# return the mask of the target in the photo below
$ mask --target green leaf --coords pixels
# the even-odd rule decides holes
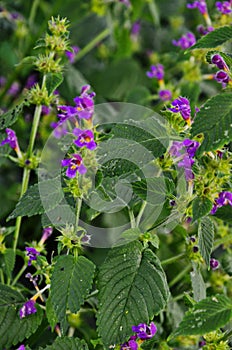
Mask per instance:
[[[21,113],[24,106],[27,105],[28,105],[28,101],[25,99],[19,104],[2,115],[0,117],[0,130],[7,128],[16,122]]]
[[[131,326],[136,325],[142,322],[146,322],[163,309],[169,296],[169,292],[165,274],[162,268],[159,260],[151,250],[143,250],[143,246],[137,240],[121,247],[112,249],[100,269],[98,287],[99,285],[99,311],[97,317],[98,330],[104,345],[107,346],[124,342],[131,333]]]
[[[45,348],[41,348],[40,346],[39,350],[88,350],[88,347],[85,341],[83,340],[78,339],[80,338],[69,337],[65,336],[67,337],[57,337],[52,345],[46,346]]]
[[[213,247],[214,239],[214,227],[213,223],[210,218],[206,217],[205,217],[201,219],[198,230],[199,248],[199,250],[206,263],[206,264],[209,268],[210,262],[210,258]]]
[[[40,183],[40,187],[36,184],[30,187],[22,197],[17,204],[14,210],[7,219],[9,220],[15,218],[19,216],[26,216],[31,217],[31,216],[44,213],[44,208],[43,203],[47,209],[52,209],[62,200],[63,196],[63,191],[62,191],[59,179],[50,179],[52,180],[47,180]]]
[[[138,105],[142,105],[146,104],[150,97],[150,90],[143,86],[138,86],[130,90],[126,98],[126,102],[140,104]]]
[[[19,314],[19,310],[24,304],[25,300],[21,294],[7,286],[0,284],[0,349],[9,348],[23,341],[25,338],[29,338],[37,329],[41,323],[43,318],[43,312],[39,305],[36,305],[37,311],[36,313],[22,319],[20,319]]]
[[[223,295],[216,295],[216,296],[205,298],[207,299],[202,300],[193,306],[193,308],[185,314],[184,318],[177,329],[169,336],[169,340],[170,339],[179,335],[201,335],[217,330],[221,327],[225,325],[231,319],[232,315],[232,304],[230,299]]]
[[[5,251],[4,255],[5,271],[8,278],[11,278],[11,274],[14,268],[15,262],[15,251],[13,249],[9,248]]]
[[[189,51],[196,49],[203,48],[215,48],[232,39],[232,26],[225,26],[223,27],[217,28],[211,32],[199,39],[195,45],[191,46],[188,50]]]
[[[46,76],[46,87],[49,95],[53,94],[53,93],[59,86],[63,81],[63,75],[60,73],[48,73]]]
[[[231,253],[226,253],[228,252],[224,253],[221,260],[221,264],[225,272],[230,276],[232,276],[232,257]]]
[[[223,207],[218,209],[214,215],[216,217],[226,222],[231,223],[232,223],[232,207],[229,205],[225,205],[227,206],[223,206]]]
[[[200,270],[196,265],[197,264],[193,264],[193,270],[190,274],[192,284],[194,300],[197,302],[198,302],[201,300],[206,298],[206,287],[202,276]]]
[[[54,331],[54,329],[57,323],[58,323],[58,318],[57,320],[56,314],[54,310],[54,308],[52,304],[51,297],[49,296],[46,302],[46,314],[49,324],[51,327],[52,331]]]
[[[193,200],[192,205],[193,217],[193,221],[194,221],[208,214],[212,208],[212,203],[208,198],[204,197],[197,197]]]
[[[152,178],[148,178],[137,181],[132,183],[132,187],[134,192],[135,193],[144,200],[148,202],[149,203],[156,205],[161,205],[165,202],[166,198],[166,196],[171,189],[172,189],[172,184],[174,187],[174,183],[170,179],[163,177],[156,177]]]
[[[71,311],[69,312],[75,313],[79,311],[80,307],[84,302],[84,300],[88,293],[92,285],[93,278],[95,266],[91,261],[84,257],[80,256],[76,259],[70,255],[64,255],[59,257],[55,265],[51,280],[51,301],[54,308],[55,313],[59,322],[60,322],[63,329],[66,327],[66,311]]]
[[[221,147],[232,139],[232,93],[224,93],[212,97],[212,98],[207,101],[197,114],[192,125],[191,133],[193,137],[199,134],[203,133],[204,139],[200,147],[197,152],[197,154],[201,154],[205,151],[209,151],[214,150]]]
[[[52,225],[58,227],[64,226],[65,224],[69,223],[69,224],[73,223],[74,225],[75,221],[75,214],[71,206],[66,204],[59,204],[58,206],[47,212],[42,214],[41,220],[43,228]]]

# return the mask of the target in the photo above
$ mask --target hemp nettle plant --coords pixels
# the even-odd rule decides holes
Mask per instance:
[[[1,115],[0,124],[0,349],[91,350],[189,349],[224,350],[232,348],[232,173],[232,49],[232,1],[188,1],[122,0],[84,2],[80,0],[54,1],[36,0],[32,2],[2,1],[0,10],[1,37],[0,58],[2,69],[0,80]]]

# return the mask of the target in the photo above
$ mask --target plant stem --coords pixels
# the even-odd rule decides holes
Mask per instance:
[[[144,200],[141,206],[140,210],[136,219],[136,227],[140,226],[139,225],[143,214],[146,206],[147,204]]]
[[[135,218],[134,215],[133,210],[129,209],[128,210],[129,216],[130,218],[131,228],[135,228],[136,226]]]
[[[187,274],[191,269],[191,265],[187,265],[181,272],[170,281],[169,286],[171,288],[173,286],[182,279],[183,276],[184,278],[185,274]]]
[[[93,39],[82,49],[78,52],[75,58],[75,62],[81,59],[82,58],[92,50],[98,43],[104,39],[109,36],[110,32],[111,31],[107,28],[101,32]]]
[[[78,198],[76,204],[76,211],[75,226],[75,230],[76,232],[78,227],[80,215],[82,203],[82,198]]]
[[[29,18],[28,23],[30,28],[31,28],[34,21],[34,20],[36,13],[39,3],[39,0],[34,0],[32,4],[32,5]]]
[[[17,282],[18,280],[24,272],[26,270],[27,266],[26,264],[25,264],[18,273],[15,277],[11,284],[11,286],[14,286]]]
[[[171,263],[175,262],[180,259],[184,257],[185,257],[185,253],[182,253],[180,254],[165,260],[161,261],[162,266],[168,265],[169,264],[173,264]]]

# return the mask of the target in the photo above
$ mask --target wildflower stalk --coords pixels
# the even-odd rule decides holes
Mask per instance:
[[[77,61],[84,57],[87,54],[101,41],[107,37],[108,37],[110,33],[110,29],[108,28],[107,28],[101,32],[91,41],[82,49],[78,52],[75,58],[75,61]]]
[[[169,286],[170,288],[174,286],[177,282],[179,282],[182,278],[183,277],[191,270],[191,265],[187,265],[184,270],[180,270],[182,271],[178,274],[170,281]]]
[[[11,286],[14,286],[22,275],[26,269],[27,268],[27,264],[24,264],[18,273],[15,277],[11,284]]]
[[[34,21],[36,14],[37,9],[39,4],[39,0],[34,0],[32,4],[32,5],[29,18],[28,23],[30,28],[31,28],[34,22]]]
[[[162,266],[169,265],[167,264],[172,264],[172,263],[177,261],[182,258],[185,257],[185,253],[181,253],[181,254],[175,256],[162,261],[161,262]]]
[[[37,105],[35,108],[34,116],[32,126],[29,143],[27,154],[28,158],[32,157],[35,140],[38,128],[42,109],[42,105]],[[21,191],[19,200],[21,198],[28,188],[29,181],[30,177],[30,172],[31,170],[29,168],[25,167],[23,173],[23,177]],[[14,232],[13,245],[13,250],[16,251],[21,224],[22,218],[21,216],[18,216],[16,220],[15,233]],[[46,86],[45,85],[46,79],[46,75],[44,75],[42,83],[42,87]]]
[[[143,214],[147,203],[148,202],[145,201],[144,200],[142,204],[139,212],[136,219],[136,227],[140,226],[139,225]]]

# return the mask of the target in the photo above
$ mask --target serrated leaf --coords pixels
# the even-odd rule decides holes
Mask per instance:
[[[69,224],[73,223],[74,225],[75,221],[75,214],[72,207],[69,205],[65,204],[61,204],[47,212],[42,214],[42,218],[41,219],[43,228],[52,225],[58,227],[64,226],[65,224],[69,223]]]
[[[38,185],[37,183],[29,188],[22,197],[17,204],[14,210],[7,219],[9,220],[15,218],[19,216],[26,216],[31,217],[31,216],[44,213],[45,210],[43,205],[45,205],[46,209],[52,209],[61,201],[63,197],[63,193],[61,187],[59,179],[48,180],[44,181]]]
[[[206,35],[200,38],[195,45],[191,46],[188,50],[189,51],[196,49],[203,48],[215,48],[232,39],[232,26],[224,26],[214,30]]]
[[[60,73],[48,73],[46,76],[46,87],[49,95],[53,94],[53,93],[59,86],[63,81],[63,75]]]
[[[215,296],[206,298],[195,304],[191,310],[187,312],[179,326],[169,337],[170,339],[179,335],[201,335],[217,330],[224,325],[231,319],[232,315],[232,305],[230,299],[223,295],[217,295]]]
[[[56,338],[53,344],[45,347],[46,348],[41,348],[40,346],[39,350],[88,350],[88,347],[85,341],[83,340],[78,339],[80,338],[69,337],[65,336],[67,337],[60,337]]]
[[[198,230],[199,250],[206,263],[207,266],[211,265],[210,264],[210,256],[212,251],[214,240],[214,226],[212,221],[207,217],[205,217],[201,219]]]
[[[52,331],[54,331],[54,329],[58,322],[58,320],[56,316],[56,314],[54,310],[54,308],[52,304],[51,298],[50,295],[46,302],[46,314],[48,322],[51,327]]]
[[[24,304],[25,300],[21,294],[7,286],[0,284],[0,349],[9,348],[21,342],[26,338],[29,338],[37,329],[41,323],[43,318],[43,312],[41,308],[36,304],[37,312],[22,319],[20,319],[19,315],[19,311],[20,307]]]
[[[232,139],[232,93],[224,93],[212,97],[212,98],[207,101],[197,114],[192,125],[191,133],[192,137],[196,136],[198,134],[203,133],[204,139],[202,143],[197,152],[197,154],[201,154],[205,151],[209,151],[214,150],[221,147]]]
[[[15,251],[13,249],[9,248],[7,248],[4,254],[5,271],[8,278],[11,278],[11,274],[14,268],[15,262]]]
[[[121,247],[112,249],[100,269],[98,287],[99,285],[99,311],[97,317],[98,330],[104,345],[107,346],[124,342],[131,333],[131,326],[136,325],[142,322],[147,322],[156,314],[163,309],[168,299],[169,293],[166,277],[159,260],[153,252],[149,249],[144,251],[142,245],[137,241]]]
[[[190,275],[192,284],[193,292],[193,296],[195,301],[198,302],[201,300],[206,298],[206,287],[201,273],[199,268],[195,265],[197,264],[193,264],[193,271],[191,271]]]
[[[197,197],[193,200],[192,205],[193,217],[193,221],[194,221],[208,214],[212,208],[213,204],[212,203],[208,198],[204,197]]]
[[[59,257],[55,265],[51,280],[51,301],[54,308],[55,313],[59,322],[61,323],[61,327],[64,329],[67,323],[66,318],[66,311],[68,310],[73,313],[79,312],[80,307],[84,302],[84,300],[88,293],[92,285],[93,277],[95,269],[95,265],[89,260],[83,256],[79,256],[77,259],[70,255],[64,255]]]
[[[0,116],[0,130],[7,128],[16,122],[21,113],[24,106],[27,105],[28,105],[28,101],[26,99],[8,111]]]

